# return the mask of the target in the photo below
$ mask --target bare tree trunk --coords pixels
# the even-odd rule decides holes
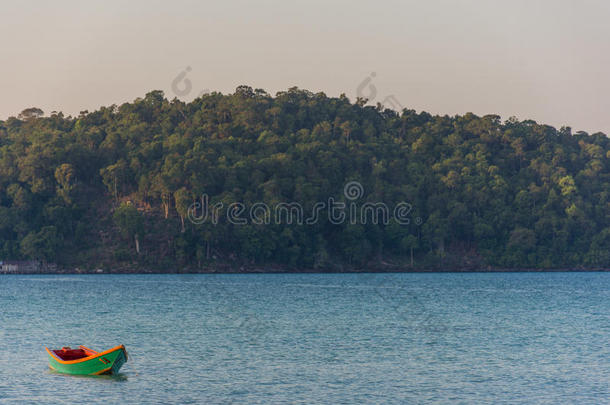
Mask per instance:
[[[169,211],[169,199],[164,196],[162,198],[162,202],[164,210],[164,213],[165,219],[168,219]]]
[[[140,246],[138,236],[139,235],[135,234],[134,239],[135,239],[136,251],[139,256],[140,253]]]
[[[117,182],[117,178],[118,177],[114,176],[114,192],[115,200],[118,204],[118,199]]]

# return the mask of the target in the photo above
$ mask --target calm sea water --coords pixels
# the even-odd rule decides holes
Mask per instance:
[[[575,403],[610,404],[610,273],[536,273],[448,274],[148,275],[0,276],[0,403],[329,403]],[[131,357],[118,377],[72,377],[48,371],[44,346],[86,345],[101,350],[123,343]]]

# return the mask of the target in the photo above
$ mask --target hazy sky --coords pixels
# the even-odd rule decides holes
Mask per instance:
[[[473,113],[480,115],[495,113],[559,126],[568,125],[578,130],[610,132],[610,1],[494,0],[347,1],[317,0],[247,1],[225,0],[213,1],[0,1],[0,119],[17,114],[26,107],[38,106],[48,113],[55,110],[69,114],[133,100],[153,89],[163,89],[169,98],[192,99],[205,89],[232,92],[237,85],[246,84],[274,93],[295,86],[336,96],[343,92],[354,100],[360,84],[374,73],[369,85],[361,86],[361,94],[378,102],[393,94],[400,105],[437,114]],[[178,94],[172,90],[172,81],[189,66],[186,76],[193,90],[185,92],[185,82],[178,83]]]

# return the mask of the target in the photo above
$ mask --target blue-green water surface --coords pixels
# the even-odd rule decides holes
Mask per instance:
[[[221,275],[0,275],[0,403],[151,403],[245,403],[249,404],[288,403],[462,403],[595,404],[610,403],[610,273],[439,273],[435,274],[293,274]],[[117,377],[75,377],[48,371],[44,347],[76,346],[80,343],[101,350],[125,343],[131,358]]]

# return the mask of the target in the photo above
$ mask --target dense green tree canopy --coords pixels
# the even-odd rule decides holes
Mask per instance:
[[[166,99],[160,90],[131,102],[69,117],[54,113],[47,117],[35,106],[0,123],[0,259],[35,259],[55,261],[64,266],[121,266],[127,263],[150,268],[195,268],[232,263],[284,266],[288,268],[341,268],[381,264],[392,267],[512,267],[527,268],[610,267],[610,141],[603,133],[589,134],[512,118],[504,122],[494,115],[435,116],[406,109],[399,113],[376,106],[292,88],[273,97],[262,90],[240,85],[233,94],[209,93],[189,103]],[[410,221],[337,223],[324,216],[310,224],[267,221],[264,207],[253,208],[257,203],[274,204],[296,202],[309,214],[318,202],[335,201],[349,203],[343,188],[351,180],[363,185],[357,204],[382,202],[391,207],[406,201]],[[242,225],[227,221],[227,209],[239,201],[259,219]],[[211,208],[206,221],[189,221],[189,208]]]

